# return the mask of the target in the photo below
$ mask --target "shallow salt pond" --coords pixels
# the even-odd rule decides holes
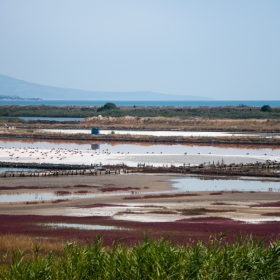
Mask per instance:
[[[204,154],[211,155],[209,154],[222,155],[245,155],[249,154],[255,156],[280,156],[280,147],[246,146],[221,146],[185,144],[156,144],[152,145],[148,144],[130,143],[114,143],[94,142],[90,143],[78,142],[73,143],[69,141],[61,142],[57,142],[37,141],[33,142],[17,141],[8,141],[0,140],[0,147],[8,151],[4,154],[8,160],[9,154],[15,154],[17,151],[19,155],[25,149],[30,151],[33,150],[38,149],[43,152],[43,151],[48,152],[52,149],[60,149],[69,150],[78,149],[79,151],[90,152],[95,152],[102,153],[102,151],[107,151],[113,154],[149,154],[159,154],[176,154],[181,155],[186,153],[189,154]]]
[[[119,195],[129,195],[132,193],[126,192],[121,192],[123,193],[101,194],[75,194],[75,193],[67,195],[58,195],[54,193],[22,193],[4,194],[0,195],[0,203],[4,203],[6,202],[10,203],[23,202],[35,202],[52,201],[54,202],[58,200],[69,200],[73,199],[90,198],[102,197],[106,196]]]
[[[150,131],[128,130],[100,130],[100,134],[110,134],[115,133],[113,134],[128,135],[140,135],[161,136],[192,136],[196,137],[201,136],[210,136],[214,137],[221,136],[226,136],[230,137],[235,136],[250,136],[255,134],[249,134],[226,132],[216,132],[194,131],[178,131],[174,130],[162,131]],[[41,131],[48,132],[56,133],[73,134],[91,134],[91,130],[81,129],[40,129]]]
[[[113,226],[96,225],[78,224],[77,224],[59,223],[48,223],[44,224],[40,224],[41,226],[45,226],[55,228],[69,228],[85,230],[122,230],[125,228],[121,228]]]
[[[81,121],[85,119],[83,118],[76,118],[68,117],[70,118],[58,117],[17,117],[19,118],[27,121],[32,120],[32,121],[36,120],[53,121],[63,122],[70,121]]]
[[[143,192],[139,192],[139,195],[184,192],[193,192],[208,191],[212,192],[221,191],[241,191],[248,192],[252,191],[257,192],[280,192],[280,181],[263,181],[260,179],[243,179],[245,178],[235,179],[217,178],[213,179],[208,177],[204,177],[189,177],[179,178],[172,180],[175,190],[170,191],[152,192],[145,191]],[[58,195],[54,193],[24,193],[4,194],[0,195],[0,203],[33,202],[53,201],[60,200],[66,200],[86,198],[95,198],[109,196],[124,196],[135,195],[134,192],[117,192],[115,193],[81,194]]]
[[[0,161],[16,163],[21,162],[31,163],[82,164],[126,164],[130,166],[136,166],[140,163],[141,164],[159,166],[168,166],[172,164],[176,166],[205,164],[221,162],[223,159],[226,164],[235,163],[253,163],[257,161],[262,162],[267,160],[280,161],[280,147],[251,146],[205,145],[177,144],[173,145],[169,144],[151,144],[102,142],[87,142],[77,141],[79,142],[65,141],[61,142],[57,141],[50,142],[46,141],[12,141],[0,140]]]
[[[3,172],[40,172],[44,171],[44,169],[28,168],[18,168],[4,167],[0,167],[0,173]]]
[[[186,177],[184,178],[179,178],[171,181],[174,181],[173,187],[177,188],[181,191],[199,192],[200,191],[243,191],[248,192],[246,191],[263,192],[280,192],[280,181],[271,181],[256,179],[234,179],[218,178],[214,179],[207,177]]]

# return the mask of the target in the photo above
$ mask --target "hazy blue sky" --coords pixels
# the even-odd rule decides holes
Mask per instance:
[[[91,90],[110,91],[139,91],[144,90],[174,94],[211,97],[217,99],[279,99],[280,95],[280,0],[189,0],[126,0],[75,0],[50,0],[44,1],[0,0],[0,73],[16,78],[45,85]]]

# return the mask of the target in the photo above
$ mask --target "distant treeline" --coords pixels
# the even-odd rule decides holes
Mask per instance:
[[[100,115],[104,116],[119,117],[127,116],[144,117],[167,117],[165,118],[180,117],[184,118],[193,117],[219,118],[242,119],[247,119],[254,118],[259,119],[276,118],[280,118],[280,107],[276,107],[272,109],[268,104],[261,107],[234,106],[218,107],[153,107],[137,106],[127,107],[105,106],[106,104],[103,107],[93,106],[86,107],[82,106],[47,106],[43,105],[39,106],[18,106],[12,105],[0,106],[0,117],[77,117],[86,118]]]
[[[42,100],[42,98],[22,98],[16,95],[0,95],[0,100]]]

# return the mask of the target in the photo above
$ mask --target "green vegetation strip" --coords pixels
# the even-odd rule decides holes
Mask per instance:
[[[21,279],[25,280],[54,279],[139,279],[222,279],[279,279],[280,271],[280,243],[276,241],[268,245],[263,242],[254,241],[250,238],[244,239],[240,236],[235,243],[224,243],[221,236],[220,240],[214,239],[209,241],[208,245],[198,242],[188,245],[175,245],[168,240],[157,241],[147,238],[142,242],[132,247],[128,247],[115,244],[110,248],[104,248],[101,238],[90,245],[82,246],[71,243],[67,245],[61,255],[57,256],[53,253],[43,257],[40,256],[40,247],[35,245],[30,258],[26,259],[26,252],[16,251],[12,252],[12,264],[8,265],[2,262],[0,269],[0,279]],[[7,252],[2,258],[7,257]]]
[[[248,119],[252,118],[259,119],[265,119],[269,118],[274,119],[280,118],[280,107],[271,108],[268,104],[261,107],[234,106],[216,107],[162,107],[164,106],[150,107],[144,106],[118,107],[112,103],[106,103],[105,105],[100,107],[96,106],[44,106],[46,105],[36,106],[32,105],[28,106],[22,106],[12,105],[0,106],[0,116],[5,117],[79,117],[83,118],[97,116],[100,114],[103,116],[120,117],[128,116],[141,117],[164,117],[169,118],[176,117],[180,117],[184,118],[189,117],[226,118],[235,119]]]

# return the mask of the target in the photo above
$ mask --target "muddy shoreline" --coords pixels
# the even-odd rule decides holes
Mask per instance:
[[[164,195],[158,194],[146,196],[141,193],[146,190],[153,191],[163,191],[173,189],[170,181],[183,176],[171,174],[159,175],[131,174],[127,175],[89,177],[85,176],[47,178],[7,178],[0,184],[10,188],[10,190],[0,190],[1,194],[5,193],[56,192],[64,192],[85,191],[99,193],[105,190],[108,196],[92,198],[85,197],[80,199],[63,200],[63,196],[59,197],[59,201],[43,201],[36,203],[0,203],[0,219],[1,223],[0,234],[26,235],[38,238],[62,240],[75,240],[79,242],[89,242],[96,236],[102,235],[106,246],[110,246],[114,240],[120,240],[125,244],[131,244],[136,242],[146,234],[158,238],[170,236],[173,241],[181,244],[194,241],[198,239],[206,241],[213,235],[218,235],[222,232],[228,232],[228,241],[240,234],[247,236],[251,235],[255,238],[276,239],[280,234],[279,209],[280,193],[262,192],[194,192],[170,195]],[[121,229],[113,230],[93,230],[61,228],[53,228],[42,225],[47,223],[63,223],[70,224],[115,226]],[[131,199],[127,199],[127,195],[116,195],[129,188]]]
[[[12,134],[11,133],[7,134],[1,134],[0,139],[4,139],[41,140],[62,140],[85,141],[92,140],[96,141],[117,142],[151,143],[163,144],[170,143],[203,144],[220,144],[243,145],[259,145],[280,146],[280,138],[264,138],[252,137],[242,138],[235,139],[234,136],[230,138],[212,137],[179,137],[163,137],[159,136],[155,137],[152,136],[146,137],[133,136],[105,135],[104,136],[87,134],[79,135],[72,134],[58,135],[53,135],[31,134],[27,134],[21,135],[16,133]]]
[[[207,241],[209,237],[227,231],[229,240],[234,238],[239,234],[256,238],[277,239],[280,233],[280,192],[206,192],[192,192],[173,195],[163,195],[159,194],[144,196],[144,191],[159,192],[173,190],[171,180],[188,176],[182,169],[169,167],[171,169],[142,169],[143,174],[131,174],[95,176],[87,176],[80,174],[76,176],[20,177],[12,177],[0,178],[0,195],[17,193],[26,194],[33,192],[38,194],[56,192],[62,194],[79,192],[86,195],[82,199],[63,199],[63,195],[54,200],[49,200],[30,203],[22,202],[0,203],[0,219],[1,223],[0,234],[5,235],[13,234],[44,238],[54,238],[64,240],[78,240],[84,242],[90,242],[94,237],[102,235],[106,245],[110,246],[114,240],[121,240],[126,244],[136,243],[146,233],[157,238],[171,236],[172,240],[178,243],[187,243],[199,239]],[[107,136],[81,135],[45,135],[34,133],[19,135],[16,131],[0,135],[1,139],[23,140],[32,141],[42,140],[63,141],[90,141],[148,143],[172,143],[232,145],[251,145],[280,146],[280,139],[272,138],[251,138],[241,139],[206,137],[195,138],[171,137],[140,137],[112,135]],[[189,174],[198,174],[210,176],[261,176],[265,178],[279,177],[280,173],[272,173],[275,166],[271,163],[261,162],[262,166],[248,165],[233,166],[225,165],[214,168],[199,167],[188,170]],[[40,224],[49,222],[117,226],[123,229],[111,231],[58,228],[45,227]],[[108,196],[92,197],[87,197],[86,194],[103,194],[105,190]],[[122,191],[127,193],[120,195]],[[126,168],[131,171],[134,169]]]

